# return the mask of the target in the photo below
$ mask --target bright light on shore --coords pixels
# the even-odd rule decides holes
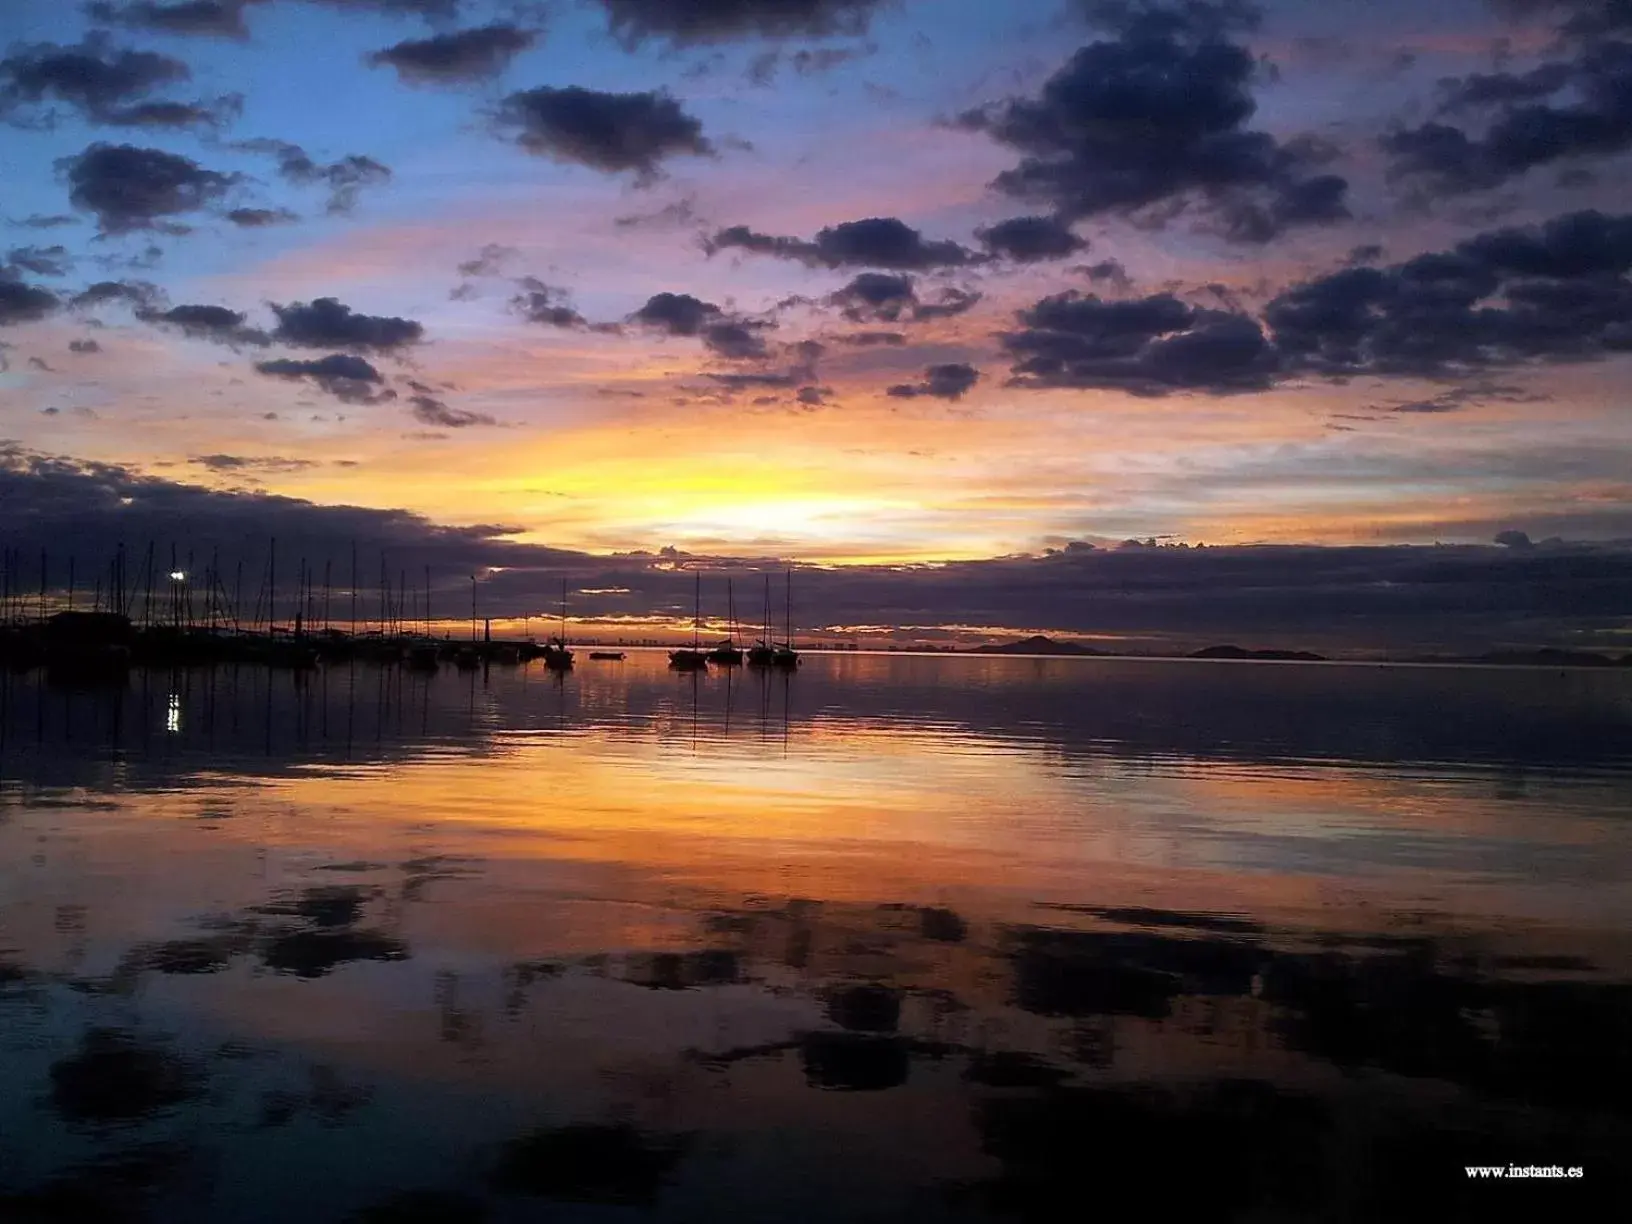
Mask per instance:
[[[172,571],[169,576],[172,581],[181,582],[185,580],[186,576],[184,571],[176,570],[178,571]]]

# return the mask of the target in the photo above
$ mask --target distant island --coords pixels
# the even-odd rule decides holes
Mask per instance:
[[[1197,660],[1315,662],[1331,661],[1330,657],[1309,651],[1285,649],[1251,649],[1232,644],[1210,646],[1185,654],[1138,651],[1109,651],[1038,634],[1027,638],[999,644],[986,644],[969,648],[964,653],[1011,656],[1073,656],[1111,658],[1188,658]],[[1394,662],[1410,664],[1530,666],[1568,668],[1632,667],[1632,653],[1617,657],[1588,651],[1553,648],[1526,650],[1499,650],[1476,655],[1432,655],[1397,657]],[[1369,659],[1357,661],[1384,663],[1388,659]],[[951,650],[946,647],[927,647],[931,650]]]
[[[1206,648],[1192,652],[1188,657],[1195,659],[1222,660],[1295,661],[1303,662],[1326,661],[1325,656],[1305,651],[1277,649],[1248,649],[1233,645],[1221,645]]]
[[[1550,648],[1526,651],[1498,651],[1476,656],[1470,662],[1493,664],[1572,667],[1599,667],[1632,665],[1632,655],[1626,655],[1617,660],[1605,655],[1584,651]]]
[[[1041,634],[1021,640],[997,645],[984,645],[973,648],[972,653],[1011,655],[1046,655],[1103,656],[1106,652],[1071,642],[1058,642]]]

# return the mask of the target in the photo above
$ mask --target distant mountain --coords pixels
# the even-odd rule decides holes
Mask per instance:
[[[1188,657],[1198,659],[1288,661],[1325,661],[1325,657],[1311,652],[1269,649],[1250,650],[1233,645],[1221,645],[1206,648],[1194,652]]]
[[[1070,642],[1059,642],[1042,635],[1035,635],[1023,640],[996,645],[984,645],[973,648],[973,653],[1009,655],[1043,655],[1104,656],[1107,652]]]

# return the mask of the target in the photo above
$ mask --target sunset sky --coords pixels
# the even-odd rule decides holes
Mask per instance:
[[[539,594],[569,560],[582,590],[610,587],[611,554],[705,556],[716,569],[787,562],[824,566],[832,581],[940,572],[913,563],[1042,564],[1130,539],[1229,547],[1224,554],[1299,571],[1333,566],[1357,589],[1402,582],[1382,545],[1477,545],[1447,551],[1508,574],[1549,552],[1589,561],[1512,580],[1579,585],[1563,602],[1518,598],[1491,641],[1586,633],[1623,642],[1632,606],[1632,11],[1622,0],[12,0],[0,10],[0,538],[24,550],[63,537],[239,539],[297,513],[316,536],[313,555],[357,537],[360,511],[414,539],[393,545],[449,572],[483,565],[539,574]],[[1040,598],[1025,607],[883,600],[876,588],[809,622],[1140,633],[1136,617]],[[462,541],[472,554],[423,558],[413,548]],[[516,589],[506,613],[532,612],[543,596]],[[1486,610],[1477,594],[1452,600],[1461,612]]]

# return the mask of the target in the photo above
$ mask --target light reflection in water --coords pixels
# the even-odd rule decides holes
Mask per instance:
[[[636,651],[618,667],[435,674],[341,666],[307,676],[245,668],[133,676],[126,690],[70,693],[9,676],[0,697],[0,1217],[34,1218],[66,1201],[86,1219],[532,1219],[531,1209],[640,1208],[670,1219],[1044,1219],[1106,1179],[1164,1185],[1164,1208],[1315,1219],[1341,1201],[1352,1219],[1460,1205],[1453,1166],[1511,1160],[1612,1165],[1632,1134],[1623,1088],[1631,1075],[1632,677],[1610,674],[811,656],[800,675],[670,675],[659,656]],[[1174,1187],[1173,1159],[1220,1174]]]

